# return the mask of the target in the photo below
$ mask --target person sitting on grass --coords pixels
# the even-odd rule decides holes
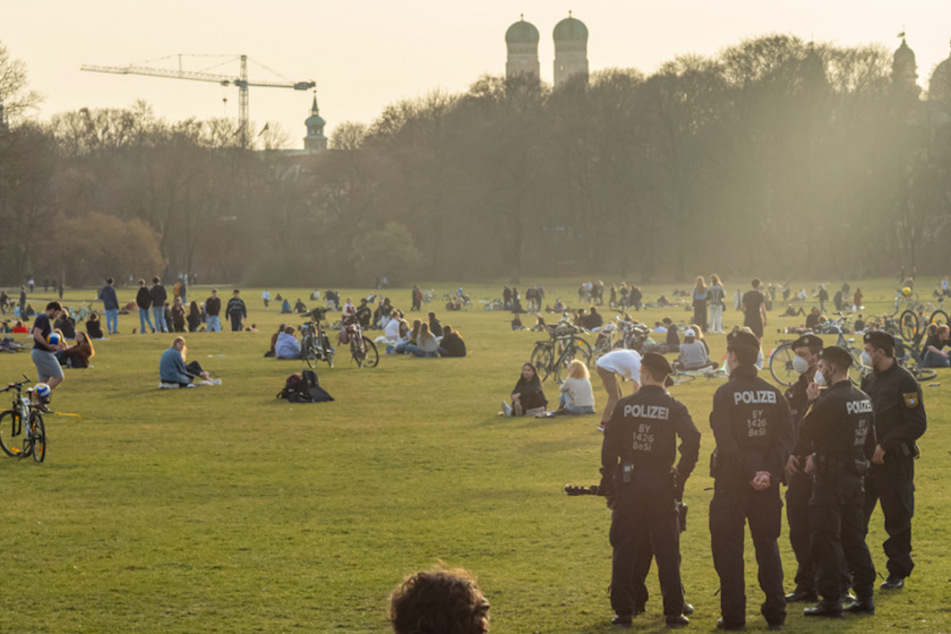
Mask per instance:
[[[264,357],[274,357],[276,354],[276,343],[279,337],[284,331],[287,326],[284,323],[280,324],[278,329],[272,336],[269,350],[265,353]]]
[[[514,331],[519,331],[524,329],[522,322],[519,315],[515,314],[511,322],[511,329]]]
[[[291,326],[287,326],[277,337],[274,349],[276,358],[288,360],[301,358],[301,347],[295,335],[295,329]]]
[[[697,339],[697,333],[692,326],[684,332],[684,340],[680,347],[680,356],[672,365],[679,370],[696,370],[709,367],[716,368],[718,363],[710,360],[708,351],[703,341]]]
[[[171,388],[176,387],[185,388],[197,385],[221,385],[221,379],[211,379],[209,373],[201,368],[197,361],[186,364],[187,358],[187,347],[184,337],[179,336],[174,339],[170,348],[164,351],[160,359],[160,388]],[[195,379],[201,379],[195,383],[191,383]]]
[[[440,321],[437,317],[435,312],[428,312],[428,318],[429,330],[434,336],[439,337],[443,337],[443,329]]]
[[[586,366],[582,361],[576,359],[571,361],[568,367],[568,377],[560,387],[559,408],[556,413],[565,413],[574,415],[595,414],[595,404],[589,372]]]
[[[13,326],[12,333],[17,334],[28,334],[29,330],[26,325],[22,321],[18,319]]]
[[[89,368],[89,360],[96,355],[90,337],[86,333],[78,332],[75,345],[67,348],[56,353],[57,358],[63,366],[73,368]]]
[[[431,334],[428,323],[422,323],[420,326],[416,344],[411,344],[406,347],[406,351],[418,357],[438,357],[439,343],[435,335]]]
[[[465,342],[456,330],[451,327],[452,326],[448,324],[443,327],[443,337],[439,345],[439,354],[444,357],[465,357],[467,352]]]
[[[395,347],[395,353],[399,354],[410,353],[409,347],[416,345],[419,333],[422,326],[421,320],[415,319],[411,330],[407,333],[402,333],[399,341]]]
[[[90,312],[89,319],[85,322],[86,332],[91,339],[103,339],[104,337],[101,327],[101,322],[98,313],[94,312]]]
[[[951,355],[943,350],[946,346],[951,346],[951,329],[946,323],[936,327],[932,323],[928,328],[922,367],[929,368],[946,368],[951,366]]]
[[[389,597],[388,619],[392,626],[394,634],[486,634],[488,630],[488,613],[490,606],[478,586],[474,577],[466,570],[435,569],[430,571],[417,573],[404,580]]]
[[[501,415],[511,416],[534,415],[544,413],[548,402],[543,392],[542,385],[535,366],[530,363],[524,363],[520,376],[511,394],[512,405],[502,402]]]

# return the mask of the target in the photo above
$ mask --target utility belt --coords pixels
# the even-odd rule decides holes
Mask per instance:
[[[657,465],[650,465],[627,463],[622,463],[618,465],[616,476],[616,482],[619,484],[629,484],[633,481],[635,473],[642,477],[649,477],[661,480],[667,478],[672,478],[672,469],[669,467],[664,467]]]
[[[894,453],[900,457],[918,459],[920,458],[920,449],[917,443],[904,443],[899,445],[894,449]]]
[[[718,456],[718,450],[715,449],[711,455],[710,462],[710,476],[715,479],[728,474],[728,468]],[[768,458],[766,454],[754,453],[747,453],[743,455],[749,460],[751,464],[758,467],[757,470],[770,471],[770,469],[762,465],[769,465],[771,461]]]
[[[816,454],[814,460],[816,465],[817,473],[822,474],[847,473],[862,476],[866,473],[869,467],[869,462],[865,459],[843,459],[831,456],[827,456]]]

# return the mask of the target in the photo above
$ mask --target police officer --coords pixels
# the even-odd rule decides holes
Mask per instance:
[[[911,556],[911,523],[914,507],[914,461],[918,455],[917,439],[926,431],[926,417],[920,386],[911,373],[897,363],[894,356],[895,339],[884,331],[872,331],[864,335],[863,365],[872,366],[873,372],[863,379],[862,388],[869,396],[873,404],[877,441],[870,469],[866,479],[865,514],[866,528],[877,501],[881,504],[888,539],[883,543],[889,575],[880,588],[890,590],[904,588],[904,579],[910,575],[914,566]]]
[[[606,427],[602,450],[602,472],[609,497],[615,499],[610,536],[613,553],[611,604],[616,614],[611,624],[629,627],[635,614],[644,608],[636,603],[635,587],[643,584],[646,570],[639,565],[644,559],[644,545],[649,543],[656,558],[667,626],[673,628],[686,626],[690,622],[684,614],[684,591],[681,583],[679,541],[680,526],[676,500],[682,496],[683,485],[695,466],[698,456],[701,436],[686,407],[666,392],[672,370],[665,357],[657,353],[646,353],[642,359],[639,374],[641,389],[633,395],[619,401]],[[678,436],[681,441],[681,459],[674,470]]]
[[[849,352],[833,345],[822,350],[816,377],[818,383],[827,385],[828,389],[811,406],[801,422],[800,440],[811,452],[804,467],[813,479],[812,494],[809,501],[810,547],[816,572],[816,587],[822,598],[816,607],[804,609],[805,616],[842,617],[843,604],[849,585],[848,577],[843,578],[843,566],[851,575],[851,584],[856,593],[856,601],[844,609],[849,612],[874,614],[873,589],[875,570],[865,541],[866,531],[864,516],[864,477],[876,444],[873,423],[873,407],[868,395],[851,385],[848,372],[853,360]]]
[[[766,597],[761,609],[770,629],[783,629],[786,613],[782,566],[777,541],[780,533],[782,504],[779,485],[787,458],[793,448],[790,408],[780,392],[756,374],[755,365],[759,351],[759,343],[755,335],[742,331],[736,331],[727,336],[727,365],[730,370],[730,380],[715,392],[710,420],[716,442],[716,449],[711,460],[711,475],[716,479],[709,518],[713,559],[720,581],[722,618],[716,623],[719,629],[736,630],[745,629],[746,606],[744,570],[744,526],[748,519],[759,568],[759,583]]]
[[[823,342],[817,335],[807,334],[794,341],[791,347],[794,354],[793,367],[800,377],[784,394],[791,410],[793,431],[796,442],[794,453],[789,456],[786,464],[787,488],[786,496],[789,539],[798,563],[795,579],[796,589],[785,597],[787,603],[804,602],[816,602],[817,597],[812,559],[810,555],[809,500],[812,494],[812,478],[804,472],[806,450],[801,441],[799,426],[803,416],[811,403],[819,396],[819,389],[814,379]]]

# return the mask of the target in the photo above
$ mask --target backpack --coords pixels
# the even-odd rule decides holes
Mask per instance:
[[[284,389],[276,397],[283,398],[293,403],[308,403],[334,401],[333,397],[319,386],[316,371],[308,370],[290,375],[286,380]]]

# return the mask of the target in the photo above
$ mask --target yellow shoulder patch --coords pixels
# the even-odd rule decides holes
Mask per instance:
[[[912,408],[916,407],[919,403],[919,398],[917,392],[910,393],[904,393],[903,397],[905,404],[908,408]]]

